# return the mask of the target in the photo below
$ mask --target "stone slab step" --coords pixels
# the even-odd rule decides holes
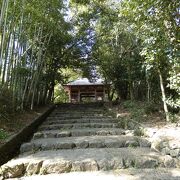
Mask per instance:
[[[76,123],[74,124],[61,124],[45,125],[41,125],[39,128],[39,130],[57,130],[64,129],[79,128],[118,128],[119,126],[118,124],[114,123]]]
[[[142,147],[150,147],[151,145],[149,141],[145,139],[139,137],[131,136],[126,136],[121,135],[117,136],[108,136],[108,138],[105,136],[85,136],[75,137],[55,138],[44,138],[33,140],[31,142],[23,144],[20,149],[21,153],[27,152],[29,151],[33,152],[41,150],[52,150],[65,149],[84,148],[113,148],[132,147],[134,148],[139,146]]]
[[[79,109],[72,110],[68,109],[70,110],[55,110],[51,113],[58,114],[107,114],[107,109],[106,111],[102,110],[96,110],[98,111],[94,110],[87,110],[81,109],[83,110]]]
[[[93,111],[95,110],[90,111],[80,110],[72,111],[68,110],[70,111],[54,111],[50,114],[89,114],[94,115],[95,114],[100,115],[98,114],[104,115],[102,114],[107,114],[107,112],[105,111]]]
[[[103,136],[112,135],[125,135],[125,131],[124,129],[116,128],[86,128],[82,129],[75,129],[65,130],[59,131],[61,130],[55,130],[41,131],[37,132],[34,134],[33,139],[44,138],[56,138],[63,137],[80,136],[90,136],[99,135]]]
[[[95,108],[97,109],[93,108],[63,108],[59,109],[57,108],[52,112],[97,112],[97,113],[101,112],[105,112],[108,110],[101,108]]]
[[[149,169],[142,169],[131,168],[127,169],[122,169],[114,171],[105,171],[83,172],[74,172],[58,174],[38,175],[34,175],[27,177],[17,178],[20,180],[47,180],[51,179],[56,180],[70,180],[74,179],[81,180],[87,179],[86,180],[134,180],[179,180],[180,178],[180,169],[174,168],[169,169],[167,168],[159,168],[153,169],[147,168]]]
[[[13,178],[25,175],[38,174],[51,174],[56,173],[58,174],[67,172],[78,171],[89,171],[110,170],[121,169],[134,167],[137,168],[149,168],[164,167],[168,167],[166,160],[166,156],[163,156],[157,152],[153,151],[148,148],[122,148],[118,149],[110,148],[106,148],[102,149],[82,149],[68,150],[46,151],[42,151],[32,154],[28,155],[28,154],[21,155],[16,159],[10,161],[2,166],[1,167],[0,174],[5,178]]]
[[[85,119],[104,119],[108,118],[109,119],[114,119],[110,116],[88,116],[84,115],[80,116],[76,115],[78,116],[62,116],[64,115],[60,116],[54,116],[50,115],[47,119],[82,119],[80,118]]]
[[[107,116],[96,114],[81,114],[71,113],[73,114],[67,113],[69,114],[52,114],[49,116],[54,117],[52,116],[57,117],[82,117],[80,118],[85,117],[92,117],[92,118],[96,117],[103,118]]]
[[[45,124],[49,125],[54,124],[58,124],[60,123],[65,124],[80,123],[117,123],[119,122],[115,119],[68,119],[64,120],[60,119],[59,120],[57,119],[53,119],[51,120],[50,119],[46,120],[43,124],[45,125]]]

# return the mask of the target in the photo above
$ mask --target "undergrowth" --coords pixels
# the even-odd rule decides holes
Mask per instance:
[[[2,140],[7,138],[8,136],[8,134],[5,130],[1,129],[0,130],[0,141],[2,138]]]
[[[137,122],[142,122],[147,121],[148,117],[156,113],[159,113],[159,107],[156,105],[152,103],[141,102],[131,101],[125,101],[122,103],[122,107],[129,112],[129,117],[124,117],[127,118],[128,118],[133,120]]]

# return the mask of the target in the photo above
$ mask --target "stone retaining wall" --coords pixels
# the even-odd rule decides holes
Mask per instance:
[[[6,143],[1,146],[0,147],[0,165],[4,164],[5,163],[19,153],[19,151],[21,144],[29,140],[29,138],[31,138],[33,134],[37,129],[37,128],[46,118],[54,109],[56,107],[53,105],[44,113],[40,116],[35,119],[29,124],[25,127],[18,133],[11,137],[10,138]]]
[[[175,126],[175,125],[170,123],[170,124],[160,128],[153,127],[151,128],[145,125],[135,121],[132,119],[124,119],[120,117],[117,116],[117,112],[114,111],[109,104],[104,104],[105,108],[116,116],[118,121],[119,127],[120,127],[127,130],[126,134],[128,133],[131,135],[140,136],[144,136],[148,138],[150,143],[151,143],[151,148],[162,153],[162,154],[170,156],[172,158],[179,159],[180,161],[180,127]],[[180,168],[180,163],[179,166]]]

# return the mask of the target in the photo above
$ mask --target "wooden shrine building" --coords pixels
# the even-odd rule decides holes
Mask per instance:
[[[105,85],[101,79],[100,81],[100,79],[95,82],[91,82],[86,78],[82,78],[84,79],[79,79],[69,83],[65,85],[64,86],[66,92],[68,92],[69,97],[69,101],[72,102],[76,102],[93,101],[105,101],[108,88],[109,88],[109,85]]]

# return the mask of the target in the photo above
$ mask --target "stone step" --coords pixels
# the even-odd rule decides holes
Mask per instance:
[[[99,109],[103,109],[104,108],[103,104],[99,105],[97,105],[97,102],[93,104],[92,105],[88,103],[89,104],[71,104],[63,105],[65,104],[61,105],[57,105],[56,108],[59,109],[67,109],[65,108],[69,109],[67,108],[76,109],[96,109],[94,110]]]
[[[117,123],[77,123],[73,124],[61,124],[45,125],[41,125],[39,128],[39,130],[57,130],[64,129],[79,128],[117,128],[119,127]]]
[[[82,116],[89,117],[87,116],[94,117],[102,117],[106,116],[102,114],[86,113],[59,113],[55,114],[53,113],[49,116],[56,116],[56,117],[60,116],[61,118],[61,116],[66,117],[67,115],[67,117],[71,116],[75,116],[82,117]]]
[[[69,113],[73,112],[77,113],[75,112],[81,112],[82,114],[82,112],[97,113],[105,113],[108,111],[106,109],[98,108],[97,109],[91,108],[75,108],[71,109],[71,108],[64,109],[60,109],[56,108],[53,112],[57,112],[57,113],[61,112],[59,113],[64,112],[68,113],[71,112]]]
[[[3,178],[13,178],[25,175],[38,174],[52,174],[56,173],[58,174],[67,172],[78,171],[88,171],[111,170],[129,168],[144,168],[171,167],[177,167],[175,162],[168,163],[171,161],[166,157],[168,156],[163,156],[159,153],[149,149],[150,148],[105,148],[103,149],[78,149],[68,150],[46,151],[40,151],[33,154],[28,155],[28,154],[21,155],[17,158],[10,161],[2,166],[1,167],[1,171],[0,173]]]
[[[67,113],[65,114],[70,113],[72,113],[70,114],[75,113],[76,114],[77,113],[84,114],[88,113],[89,114],[106,114],[107,112],[103,110],[96,110],[98,111],[92,110],[55,110],[51,113],[60,114]]]
[[[59,107],[57,106],[55,110],[61,111],[62,110],[83,110],[81,109],[86,110],[94,110],[92,111],[104,110],[105,108],[103,106],[99,107],[95,107],[95,108],[92,106],[88,107],[88,106],[81,105],[83,106],[72,106],[74,107],[70,106],[69,108],[69,106],[65,107]]]
[[[33,176],[19,178],[19,180],[47,180],[51,179],[56,180],[73,180],[71,179],[84,180],[85,178],[88,180],[92,179],[95,180],[179,180],[180,178],[180,169],[174,168],[163,168],[149,169],[151,168],[143,169],[130,168],[128,169],[121,169],[114,171],[104,171],[84,172],[74,172],[58,174],[38,175],[31,175]]]
[[[59,119],[60,120],[56,119],[50,119],[46,120],[43,124],[45,125],[60,124],[65,124],[80,123],[117,123],[119,122],[115,119],[65,119],[67,120]]]
[[[113,117],[109,116],[84,116],[86,115],[82,116],[84,115],[80,116],[72,116],[74,115],[70,116],[72,115],[62,116],[64,115],[60,116],[54,116],[50,115],[47,119],[105,119],[103,118],[108,119],[106,118],[111,119],[115,119]]]
[[[117,136],[108,136],[108,138],[105,136],[88,136],[74,137],[54,138],[44,138],[33,140],[32,141],[28,143],[24,143],[21,147],[20,151],[22,153],[30,151],[33,152],[41,150],[52,150],[65,149],[84,148],[113,148],[132,147],[139,147],[137,146],[144,147],[150,147],[151,145],[149,141],[148,140],[133,136],[126,136],[121,135]]]
[[[89,107],[85,107],[81,106],[83,107],[76,107],[70,108],[72,107],[62,108],[56,108],[55,111],[97,111],[98,112],[99,111],[103,111],[107,109],[103,107],[102,109],[102,107],[98,108]]]
[[[61,130],[63,131],[56,130],[40,131],[35,133],[33,137],[33,139],[44,138],[57,138],[61,137],[82,136],[95,136],[102,135],[100,136],[115,135],[125,135],[125,131],[124,129],[116,128],[85,128],[83,129],[77,129]]]

